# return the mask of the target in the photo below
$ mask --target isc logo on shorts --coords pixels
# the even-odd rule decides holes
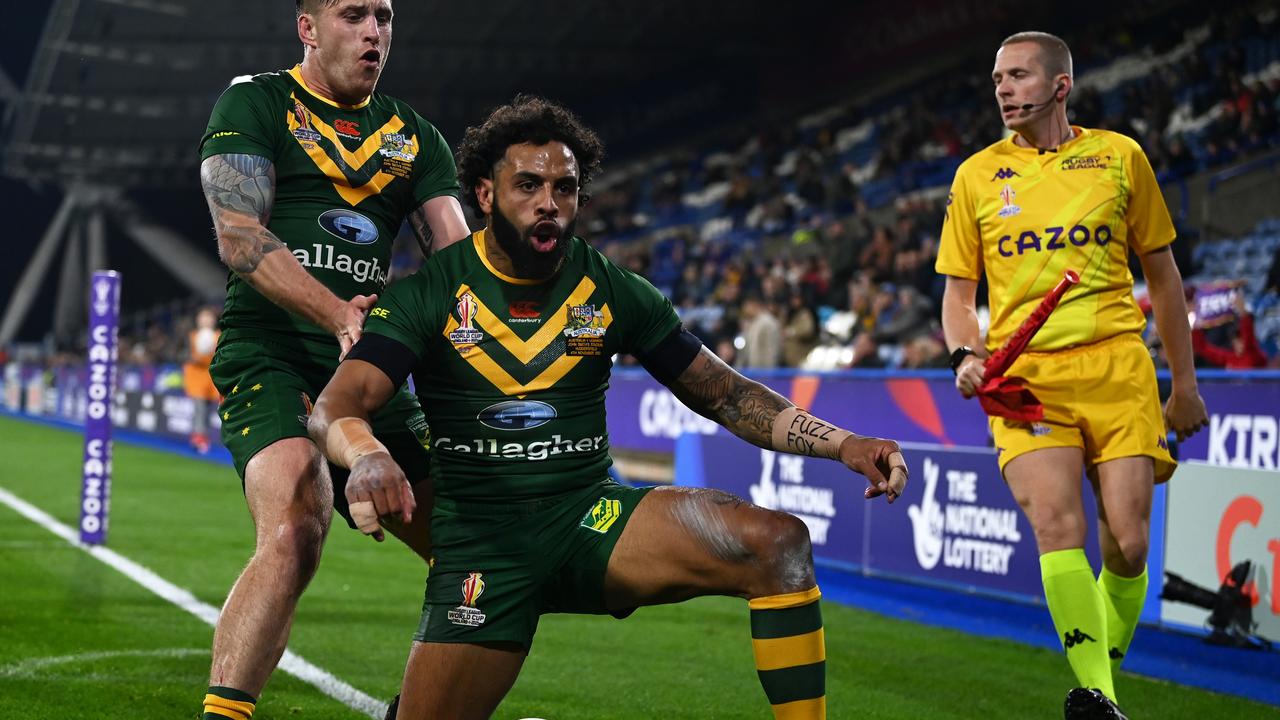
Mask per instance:
[[[585,515],[580,524],[584,528],[602,534],[606,533],[621,515],[621,501],[613,499],[600,498]]]

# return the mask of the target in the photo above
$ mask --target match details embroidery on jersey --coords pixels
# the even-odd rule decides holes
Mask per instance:
[[[398,177],[408,179],[419,148],[416,136],[403,134],[404,123],[398,116],[394,116],[362,142],[359,148],[351,152],[342,143],[336,130],[307,109],[294,93],[291,98],[295,105],[286,115],[286,122],[291,133],[319,170],[327,176],[340,196],[352,206],[383,191],[390,182]]]
[[[521,397],[532,392],[552,387],[580,362],[586,355],[561,354],[535,376],[525,382],[516,379],[486,352],[479,338],[465,343],[473,337],[486,335],[519,362],[527,366],[550,349],[553,344],[569,335],[569,331],[581,326],[584,313],[576,308],[591,308],[591,319],[587,324],[593,337],[603,341],[603,335],[614,320],[607,303],[598,309],[586,302],[597,289],[591,277],[584,277],[555,311],[547,313],[538,330],[527,340],[520,338],[509,325],[492,312],[477,296],[470,286],[461,285],[454,294],[459,300],[454,312],[450,314],[443,333],[459,352],[460,356],[505,394]],[[464,337],[459,333],[465,321],[476,335]]]

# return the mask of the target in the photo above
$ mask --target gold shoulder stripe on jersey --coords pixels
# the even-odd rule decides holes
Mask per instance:
[[[521,363],[527,364],[548,347],[567,327],[569,306],[585,304],[597,287],[590,278],[584,276],[577,286],[567,297],[557,310],[551,313],[538,331],[527,340],[523,340],[515,334],[509,325],[501,320],[480,301],[476,293],[466,285],[461,285],[455,296],[460,298],[467,292],[471,292],[477,306],[475,321],[478,326],[494,338]]]
[[[347,202],[353,206],[372,196],[380,193],[396,177],[379,169],[366,183],[355,187],[350,174],[340,167],[318,143],[298,140],[299,144],[317,167],[330,179],[339,195]],[[398,116],[394,116],[369,138],[354,152],[348,151],[339,140],[335,130],[311,112],[309,120],[312,127],[334,147],[343,163],[353,171],[360,169],[372,158],[378,156],[377,152],[381,146],[383,134],[394,134],[403,127],[403,123]],[[302,129],[296,114],[291,110],[285,114],[290,132]],[[416,137],[410,137],[405,144],[416,146]],[[291,98],[297,103],[297,98],[294,94]]]
[[[460,298],[469,291],[477,306],[475,322],[498,341],[500,345],[522,363],[526,364],[543,351],[563,333],[568,321],[568,306],[585,301],[595,289],[594,283],[586,277],[529,341],[521,340],[476,298],[476,294],[463,284],[455,294]],[[547,366],[545,370],[528,382],[517,381],[478,345],[468,345],[458,349],[461,357],[503,393],[518,397],[552,387],[582,360],[582,356],[561,356]],[[457,319],[451,313],[442,334],[447,338],[461,327]],[[607,304],[602,307],[603,325],[606,329],[612,324],[612,314]]]

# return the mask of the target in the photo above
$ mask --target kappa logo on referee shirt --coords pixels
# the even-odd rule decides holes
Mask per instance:
[[[990,182],[994,182],[998,180],[1008,180],[1014,177],[1020,177],[1019,173],[1013,170],[1012,168],[1005,167],[997,170]]]

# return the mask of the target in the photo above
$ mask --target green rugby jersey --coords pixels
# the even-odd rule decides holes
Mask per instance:
[[[432,430],[435,494],[456,500],[505,500],[542,498],[603,480],[610,464],[604,399],[614,353],[648,353],[680,325],[669,300],[644,279],[613,264],[579,238],[571,239],[563,269],[550,281],[525,281],[500,274],[487,260],[482,231],[435,254],[417,273],[392,285],[371,312],[364,329],[366,335],[383,335],[404,345],[418,358],[412,372],[415,388]]]
[[[307,271],[342,299],[380,292],[386,283],[392,244],[406,215],[431,198],[460,193],[450,149],[440,133],[404,102],[378,93],[355,106],[340,104],[311,92],[297,66],[287,71],[261,74],[229,86],[216,104],[199,148],[203,160],[215,155],[244,153],[266,157],[275,164],[276,190],[267,228],[284,242]],[[275,305],[234,273],[229,273],[223,322],[226,341],[245,336],[306,340],[308,348],[333,347],[336,362],[337,339],[321,328]]]

